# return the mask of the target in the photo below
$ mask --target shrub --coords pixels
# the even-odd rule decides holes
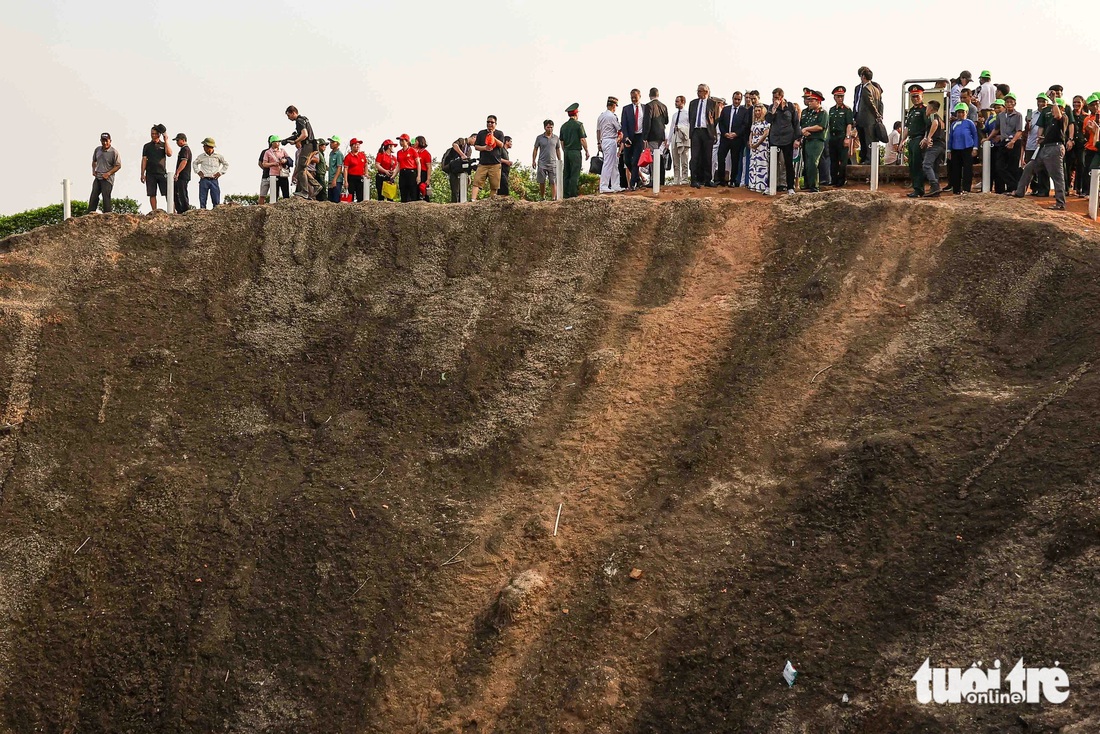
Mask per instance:
[[[247,194],[227,194],[222,197],[223,204],[233,204],[245,206],[252,206],[261,204],[259,195]]]
[[[63,204],[53,204],[47,206],[7,216],[0,216],[0,238],[29,231],[41,226],[56,224],[63,221]],[[128,214],[139,214],[139,205],[133,198],[117,198],[112,200],[115,213]],[[88,204],[84,201],[71,201],[71,210],[73,217],[88,214]]]

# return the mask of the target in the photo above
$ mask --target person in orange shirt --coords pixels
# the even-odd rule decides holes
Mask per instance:
[[[393,152],[396,143],[387,138],[382,144],[375,158],[376,175],[375,180],[375,190],[378,201],[384,200],[383,193],[383,182],[396,182],[397,172],[397,159]]]
[[[1095,93],[1086,98],[1086,104],[1089,114],[1082,120],[1082,129],[1085,135],[1084,156],[1084,196],[1088,195],[1090,185],[1091,171],[1095,169],[1100,169],[1100,146],[1097,145],[1100,138],[1100,93]]]
[[[401,203],[413,202],[419,200],[419,185],[421,166],[421,161],[418,149],[410,146],[410,135],[403,134],[398,138],[400,149],[397,154],[398,172],[398,183]]]
[[[432,163],[432,157],[427,149],[428,145],[425,137],[421,135],[415,137],[416,145],[420,159],[420,170],[419,195],[424,201],[429,201],[428,191],[429,181]]]

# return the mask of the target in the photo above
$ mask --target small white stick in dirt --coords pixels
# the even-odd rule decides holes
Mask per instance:
[[[224,680],[223,683],[227,683],[230,675],[230,672],[227,668],[227,672]]]
[[[353,508],[350,508],[349,506],[349,510],[353,519],[357,519],[356,515],[354,512]]]
[[[353,593],[353,594],[349,596],[349,599],[353,598],[362,588],[364,588],[367,583],[368,583],[369,579],[360,584],[357,588]]]
[[[649,639],[649,637],[653,635],[658,629],[658,627],[655,627],[654,629],[647,634],[643,640],[644,641]]]
[[[372,484],[384,473],[385,469],[383,466],[382,470],[367,484]]]
[[[89,535],[82,544],[74,551],[74,555],[78,553],[87,543],[90,539]]]
[[[817,372],[812,378],[810,382],[811,384],[814,383],[818,376],[822,374],[834,365],[830,364]]]
[[[553,536],[557,537],[558,530],[562,509],[563,503],[559,503],[558,509],[553,532]]]
[[[472,540],[469,542],[443,563],[441,566],[445,566],[455,562],[459,555],[475,541]]]

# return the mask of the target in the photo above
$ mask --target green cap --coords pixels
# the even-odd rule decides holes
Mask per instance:
[[[1055,102],[1058,106],[1063,107],[1065,106],[1065,101],[1064,99],[1059,97],[1055,101]]]
[[[211,137],[206,137],[202,142],[202,146],[206,146],[215,147],[215,140]]]
[[[995,99],[992,103],[993,107],[1002,106],[1002,107],[1006,106],[1006,104],[1003,99]]]
[[[1037,100],[1042,100],[1047,102],[1050,103],[1050,99],[1047,95],[1046,93],[1039,93],[1036,97]]]
[[[1010,92],[1004,95],[1005,100],[1010,98],[1014,100],[1017,100],[1017,96],[1014,92]]]
[[[961,102],[956,104],[952,111],[959,112],[957,111],[969,112],[969,106],[965,103]]]
[[[988,70],[984,70],[980,73],[979,78],[990,78],[991,80],[991,74]]]
[[[272,143],[280,140],[279,136],[275,135],[270,135],[268,139],[269,146]]]
[[[334,135],[330,137],[330,142],[335,142],[339,144],[341,140],[338,136]]]
[[[1091,104],[1092,102],[1100,100],[1100,96],[1099,98],[1095,93],[1092,93],[1086,100],[1086,104]]]

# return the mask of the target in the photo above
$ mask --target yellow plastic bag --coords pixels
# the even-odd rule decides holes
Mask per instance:
[[[382,182],[382,195],[385,200],[394,201],[397,199],[398,191],[396,183],[392,181],[386,180]]]

